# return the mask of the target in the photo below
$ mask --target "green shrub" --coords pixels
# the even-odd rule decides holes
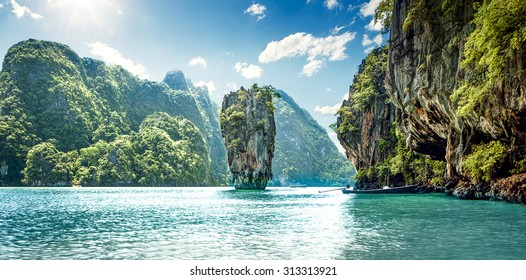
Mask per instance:
[[[512,174],[518,174],[526,172],[526,155],[525,157],[519,160],[514,162],[514,167],[511,171]]]
[[[473,181],[477,183],[488,182],[491,180],[493,175],[498,169],[507,156],[508,147],[503,144],[499,141],[490,141],[492,142],[475,145],[471,154],[467,155],[461,166],[468,174]]]
[[[523,0],[487,0],[478,5],[473,22],[476,27],[467,39],[464,50],[464,59],[461,64],[462,68],[469,70],[473,77],[461,85],[453,94],[451,98],[459,103],[457,112],[461,117],[477,112],[473,110],[484,101],[489,103],[494,98],[491,94],[494,84],[505,77],[511,71],[507,62],[513,58],[516,52],[520,50],[526,41],[526,7]]]

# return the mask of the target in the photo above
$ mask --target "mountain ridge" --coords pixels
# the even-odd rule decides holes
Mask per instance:
[[[164,145],[171,145],[176,142],[163,128],[153,127],[145,129],[154,134],[147,136],[141,129],[145,120],[151,116],[163,119],[180,117],[188,121],[200,131],[196,139],[203,138],[207,149],[196,151],[187,146],[186,152],[200,154],[204,161],[199,173],[205,172],[202,179],[192,182],[197,185],[223,185],[228,183],[228,178],[224,143],[220,135],[218,106],[211,101],[206,87],[196,87],[179,69],[168,72],[163,83],[145,80],[133,75],[120,66],[110,65],[92,58],[80,58],[69,46],[59,43],[29,39],[13,45],[6,55],[0,75],[0,179],[0,185],[19,185],[23,181],[29,185],[63,185],[78,182],[83,178],[84,185],[141,185],[140,179],[153,185],[166,185],[160,180],[151,180],[153,172],[164,178],[183,178],[177,164],[194,164],[183,160],[169,159],[173,166],[167,166],[146,155],[142,148],[147,147],[152,154],[160,152],[140,141],[147,139],[158,141]],[[316,145],[310,145],[310,150],[290,150],[293,161],[281,156],[284,162],[280,164],[280,155],[276,163],[286,171],[276,170],[276,174],[287,174],[281,180],[273,182],[274,185],[304,184],[341,185],[349,182],[352,170],[346,161],[332,160],[331,156],[341,158],[326,133],[306,111],[298,106],[288,95],[284,94],[284,99],[277,103],[278,108],[287,107],[293,117],[281,118],[283,127],[292,122],[289,131],[294,131],[295,127],[309,127],[311,142],[320,138],[327,148],[315,149]],[[44,182],[22,177],[25,173],[42,179],[43,172],[55,179]],[[109,174],[100,168],[111,170],[128,170],[125,177]],[[295,167],[308,154],[311,158],[307,169]],[[132,160],[139,158],[138,154],[157,169]],[[291,144],[288,138],[277,138],[278,146]],[[43,160],[45,167],[27,160],[31,151],[31,161]],[[44,169],[23,172],[28,167]],[[304,134],[300,133],[294,137],[304,139]],[[161,112],[169,116],[154,115]],[[296,122],[299,118],[305,122]],[[54,171],[58,176],[51,176]]]

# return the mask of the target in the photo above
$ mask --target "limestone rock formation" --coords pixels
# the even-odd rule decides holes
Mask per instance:
[[[386,81],[391,101],[402,111],[399,124],[407,136],[407,143],[416,151],[447,162],[447,177],[452,193],[460,197],[485,199],[494,198],[515,201],[523,201],[525,180],[523,176],[512,176],[514,172],[524,172],[524,157],[526,146],[526,71],[526,42],[522,41],[512,44],[508,41],[524,26],[524,3],[502,1],[436,1],[402,0],[395,2],[391,23],[391,37],[388,72]],[[486,169],[492,180],[476,180],[475,174],[485,163],[482,155],[479,163],[469,166],[468,159],[475,152],[478,144],[499,142],[504,148],[504,160]],[[484,70],[479,72],[463,67],[467,46],[483,55],[495,50],[499,61],[478,59],[474,62]],[[465,85],[481,82],[486,83],[487,94],[483,95],[477,89],[466,99],[459,101],[452,97],[455,91]],[[480,33],[477,44],[466,44],[474,30]],[[459,108],[471,102],[475,104],[468,113],[459,114]],[[503,66],[498,76],[489,76],[497,64]],[[503,46],[485,44],[489,39],[503,44]],[[474,2],[483,8],[474,10]],[[510,175],[510,180],[502,180]],[[477,17],[483,20],[472,21]],[[509,5],[515,5],[513,10]]]
[[[337,130],[338,138],[345,150],[347,157],[357,170],[363,170],[374,166],[388,159],[394,152],[396,141],[392,136],[392,128],[396,115],[396,110],[394,105],[388,101],[388,97],[384,85],[388,47],[374,49],[362,63],[349,90],[349,97],[343,103],[339,111],[337,122]],[[359,179],[356,183],[358,188],[379,188],[387,182],[380,182],[378,176],[369,180]]]
[[[389,137],[392,124],[395,120],[395,107],[388,100],[384,85],[385,72],[388,48],[384,47],[372,51],[359,67],[358,73],[355,77],[352,85],[349,90],[349,97],[343,102],[338,119],[338,137],[340,142],[345,149],[348,158],[358,170],[372,166],[386,159],[392,153],[392,148],[379,150],[379,141]],[[360,76],[367,76],[369,93],[366,97],[363,92],[364,82]],[[373,59],[378,61],[379,63],[373,62]]]
[[[232,92],[226,95],[223,100],[220,119],[221,121],[221,130],[227,150],[229,167],[232,174],[232,180],[236,189],[265,189],[268,180],[272,178],[272,160],[274,153],[274,144],[276,132],[274,117],[274,107],[272,101],[273,95],[276,93],[272,87],[260,87],[254,85],[248,90],[242,88],[236,92]]]

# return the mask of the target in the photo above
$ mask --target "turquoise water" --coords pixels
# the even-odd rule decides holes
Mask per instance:
[[[292,189],[288,188],[271,188],[266,191],[246,192],[235,191],[230,188],[0,188],[0,259],[318,259],[526,259],[526,206],[507,203],[486,201],[466,201],[437,194],[407,195],[346,195],[339,192],[318,193],[319,188]]]

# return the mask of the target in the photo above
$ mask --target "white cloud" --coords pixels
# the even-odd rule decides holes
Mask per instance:
[[[0,8],[3,8],[4,7],[3,3],[0,3]]]
[[[381,31],[383,27],[381,22],[379,21],[375,22],[374,18],[373,18],[370,23],[365,26],[366,29],[370,31]]]
[[[305,65],[301,74],[307,75],[311,69],[313,74],[321,67],[321,63],[312,61],[339,61],[347,58],[346,52],[346,44],[354,39],[357,33],[353,32],[346,32],[338,36],[331,36],[319,38],[307,33],[301,32],[290,35],[278,41],[273,41],[267,44],[266,48],[260,54],[258,58],[259,62],[264,63],[274,62],[286,58],[290,58],[306,56],[309,63]]]
[[[375,46],[379,46],[382,44],[383,40],[383,38],[381,34],[379,34],[372,39],[369,38],[367,34],[364,34],[363,37],[362,42],[362,46],[368,46],[374,44]]]
[[[43,16],[31,10],[29,7],[21,5],[14,0],[10,0],[10,3],[12,8],[11,12],[16,15],[17,19],[27,15],[28,16],[36,20],[44,18],[43,17]]]
[[[372,46],[364,50],[364,54],[368,54],[378,46]]]
[[[331,30],[331,34],[333,35],[337,35],[340,31],[341,30],[347,27],[348,26],[336,26]]]
[[[381,34],[378,34],[373,40],[375,44],[379,46],[380,45],[382,44],[383,40],[383,38]]]
[[[372,44],[374,42],[370,39],[369,38],[367,34],[364,34],[363,37],[362,42],[362,46],[367,46]]]
[[[349,5],[347,10],[350,12],[354,11],[356,9],[360,8],[360,6],[356,6],[351,4]]]
[[[301,56],[308,56],[307,60],[310,61],[321,58],[326,58],[332,61],[337,61],[345,59],[348,56],[344,53],[346,49],[345,45],[356,37],[356,33],[346,32],[338,36],[330,36],[323,38],[317,38],[310,34],[302,32],[297,32],[299,33],[292,34],[279,41],[273,41],[268,43],[264,51],[260,53],[258,58],[261,63],[275,62],[284,58],[289,58]]]
[[[314,60],[312,61],[311,61],[304,66],[300,75],[304,75],[305,76],[310,77],[312,76],[322,68],[326,65],[325,64],[323,61],[319,60]]]
[[[244,12],[245,13],[247,13],[253,16],[257,16],[257,21],[262,20],[266,15],[265,16],[266,7],[263,5],[262,5],[255,3],[248,7]]]
[[[214,82],[212,81],[207,82],[201,81],[198,82],[194,84],[197,87],[207,87],[210,94],[214,93],[217,89]]]
[[[323,115],[335,115],[340,108],[342,104],[340,103],[338,103],[333,106],[318,106],[320,105],[315,106],[314,110],[319,113]]]
[[[201,66],[205,68],[207,67],[207,64],[206,59],[200,56],[193,58],[189,61],[189,65],[192,66]]]
[[[263,72],[263,69],[259,66],[251,64],[249,65],[246,63],[237,62],[233,68],[236,72],[241,74],[245,79],[249,79],[260,78]]]
[[[325,6],[330,10],[331,10],[339,6],[339,4],[337,0],[325,0]]]
[[[319,105],[315,106],[314,110],[319,113],[325,115],[335,115],[340,108],[342,104],[342,102],[340,102],[332,106],[321,106]],[[348,93],[345,93],[342,97],[341,99],[342,101],[347,99],[348,95]]]
[[[117,13],[119,15],[123,15],[123,11],[122,10],[118,10]]]
[[[234,91],[238,89],[238,87],[236,83],[232,82],[228,82],[226,85],[229,90]]]
[[[374,16],[376,8],[377,8],[382,0],[370,0],[370,1],[366,3],[361,6],[360,11],[361,16],[365,17],[370,16]]]
[[[135,63],[133,60],[125,58],[122,55],[118,50],[114,49],[107,45],[98,41],[93,43],[88,44],[89,50],[90,48],[90,53],[101,58],[106,63],[115,65],[119,65],[130,72],[142,78],[147,78],[148,76],[145,72],[146,70],[144,66],[140,64]]]
[[[331,92],[332,90],[332,89],[328,87],[328,88],[325,89],[326,92]]]

